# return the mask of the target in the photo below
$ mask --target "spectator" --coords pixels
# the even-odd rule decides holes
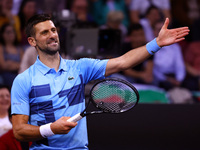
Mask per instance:
[[[139,23],[139,20],[144,17],[145,17],[145,14],[148,9],[152,6],[154,6],[161,10],[162,14],[164,14],[165,19],[166,18],[170,18],[169,19],[171,18],[170,7],[170,0],[131,0],[130,7],[129,6],[130,14],[130,18],[132,23]]]
[[[105,25],[100,26],[100,29],[109,29],[120,30],[121,32],[121,40],[123,43],[127,34],[127,29],[122,23],[122,21],[124,17],[123,13],[120,11],[111,11],[108,13],[107,20],[107,21]]]
[[[136,83],[145,84],[151,84],[153,81],[153,56],[152,56],[145,61],[139,64],[133,68],[123,71],[123,73],[126,77],[128,81]],[[123,54],[124,53],[128,52],[130,49],[134,49],[139,47],[145,44],[146,43],[145,36],[143,28],[140,24],[132,24],[130,27],[129,32],[129,36],[130,42],[124,44],[122,49],[124,50]]]
[[[23,46],[27,47],[28,44],[29,46],[27,39],[27,37],[25,35],[25,27],[26,23],[30,17],[31,17],[37,13],[36,5],[36,1],[34,0],[23,0],[20,7],[18,15],[20,20],[21,27],[20,31],[21,31],[22,38],[21,43]]]
[[[18,45],[18,44],[15,31],[13,26],[9,24],[4,24],[6,25],[3,25],[0,31],[1,38],[0,39],[0,68],[2,72],[1,75],[2,75],[4,84],[8,85],[6,86],[11,86],[14,79],[17,76],[21,60],[21,59],[23,55],[23,51]]]
[[[7,132],[12,128],[12,125],[9,120],[9,115],[8,111],[10,107],[11,103],[10,92],[8,87],[4,85],[0,85],[0,137]]]
[[[185,67],[183,57],[180,46],[177,44],[171,44],[173,45],[163,47],[159,52],[154,55],[154,64],[153,71],[155,78],[155,80],[158,86],[165,89],[165,90],[169,90],[175,87],[179,87],[183,81],[185,77]],[[163,24],[163,22],[158,22],[155,26],[154,31],[156,36],[157,36]]]
[[[76,25],[74,26],[81,27],[87,27],[85,28],[92,27],[96,27],[97,25],[94,21],[93,17],[89,13],[89,2],[86,0],[74,0],[70,2],[72,3],[70,5],[69,3],[70,11],[72,12],[76,15],[77,21]]]
[[[127,8],[124,0],[94,0],[92,7],[92,12],[94,16],[95,21],[98,25],[102,25],[106,24],[106,22],[107,16],[110,11],[121,11],[123,13],[124,17],[123,21],[122,22],[127,28],[129,24],[129,19],[127,11]]]
[[[155,25],[161,18],[160,13],[158,8],[154,6],[152,6],[149,8],[148,9],[146,13],[145,18],[141,19],[140,22],[140,23],[143,27],[145,33],[146,41],[148,42],[155,38],[154,32],[153,29]]]
[[[28,150],[29,146],[31,143],[24,142],[20,142],[16,140],[13,133],[12,126],[11,121],[12,123],[11,117],[10,104],[11,99],[10,96],[10,91],[7,86],[1,85],[0,86],[0,146],[1,150]]]
[[[183,84],[183,86],[187,88],[192,91],[199,91],[200,89],[199,85],[200,69],[200,41],[194,41],[196,42],[191,42],[187,48],[184,54],[186,70],[187,71],[187,75],[185,80]]]
[[[21,39],[20,24],[20,23],[19,19],[17,15],[13,15],[11,9],[12,11],[13,1],[14,0],[2,0],[1,4],[2,6],[1,11],[2,13],[0,15],[0,28],[1,28],[3,24],[8,23],[14,26],[15,31],[17,35],[17,40],[20,41]]]

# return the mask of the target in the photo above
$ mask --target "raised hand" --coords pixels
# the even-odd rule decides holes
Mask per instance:
[[[167,29],[167,28],[169,24],[169,20],[167,17],[166,19],[163,26],[162,27],[156,40],[158,45],[161,47],[173,44],[181,41],[185,39],[184,37],[189,34],[190,29],[189,31],[188,27],[183,27],[172,29]]]

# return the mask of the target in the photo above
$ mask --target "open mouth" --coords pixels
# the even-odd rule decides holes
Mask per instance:
[[[58,45],[58,41],[56,40],[49,40],[48,39],[47,44],[53,46],[57,46]]]

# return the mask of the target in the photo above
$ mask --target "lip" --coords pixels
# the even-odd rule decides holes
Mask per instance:
[[[57,46],[58,45],[58,41],[56,40],[51,40],[47,41],[47,44],[53,46]]]
[[[49,43],[49,45],[53,46],[57,46],[59,44],[56,42],[51,42],[53,43]]]

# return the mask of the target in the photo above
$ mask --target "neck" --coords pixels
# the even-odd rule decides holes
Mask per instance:
[[[50,68],[54,68],[57,72],[58,71],[60,63],[60,57],[58,51],[55,55],[51,55],[41,52],[42,51],[38,51],[40,61],[44,64]]]

